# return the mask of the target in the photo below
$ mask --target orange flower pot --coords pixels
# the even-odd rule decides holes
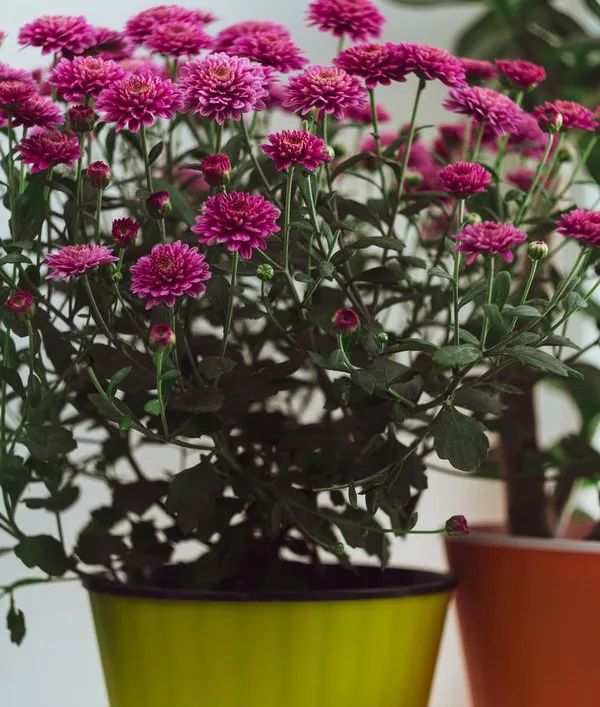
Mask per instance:
[[[600,703],[600,670],[598,666],[598,649],[600,638],[600,612],[598,601],[600,582],[600,542],[509,537],[497,529],[481,528],[465,537],[448,538],[446,545],[450,566],[459,578],[457,606],[474,707],[598,707]]]

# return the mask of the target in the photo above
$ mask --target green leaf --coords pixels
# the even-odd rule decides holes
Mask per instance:
[[[349,243],[346,247],[353,249],[364,249],[370,247],[380,248],[396,252],[401,252],[405,247],[404,242],[396,238],[380,236],[380,237],[374,236],[376,237],[365,237],[359,239],[353,243]]]
[[[600,3],[596,0],[583,0],[588,9],[594,14],[598,17],[600,17]]]
[[[370,395],[374,392],[376,385],[376,380],[374,376],[366,371],[359,369],[353,369],[351,372],[351,377],[352,381],[369,395]]]
[[[16,368],[9,368],[3,365],[0,365],[0,380],[4,380],[22,399],[26,396],[25,389],[19,374]]]
[[[428,269],[427,273],[429,276],[433,276],[448,280],[454,283],[455,279],[453,275],[438,267],[433,267]]]
[[[166,191],[169,193],[172,206],[171,216],[184,222],[189,225],[193,225],[195,218],[195,212],[188,199],[181,190],[163,179],[154,179],[154,191]]]
[[[23,538],[14,549],[15,555],[29,568],[37,567],[50,576],[60,577],[68,570],[72,567],[72,561],[66,555],[62,545],[58,540],[51,536],[47,535],[38,535]]]
[[[34,457],[41,460],[52,459],[66,454],[72,451],[78,446],[70,429],[51,425],[36,426],[29,426],[27,430],[27,437],[22,441]]]
[[[459,304],[459,309],[466,305],[478,298],[485,295],[487,288],[487,281],[479,279],[468,290],[464,296],[460,299]]]
[[[37,177],[29,180],[25,191],[17,195],[16,200],[14,217],[17,224],[20,239],[33,241],[39,236],[46,216],[46,208],[45,201],[43,197],[44,187],[44,179]]]
[[[434,353],[438,348],[435,344],[427,340],[416,338],[412,338],[410,339],[402,340],[387,348],[388,353],[393,353],[407,351],[420,351],[428,353]]]
[[[57,513],[63,512],[73,505],[78,499],[80,495],[80,490],[77,486],[67,485],[54,494],[49,498],[31,498],[25,499],[25,505],[31,509],[42,509]]]
[[[357,496],[356,487],[351,483],[348,488],[348,500],[351,507],[358,510],[358,501]]]
[[[120,384],[122,383],[132,370],[132,366],[128,366],[118,370],[112,377],[107,388],[107,394],[109,398],[113,398]]]
[[[176,369],[172,369],[166,371],[161,374],[160,379],[162,382],[166,382],[171,381],[178,379],[181,375],[180,371]]]
[[[307,274],[300,272],[298,272],[294,274],[294,280],[302,283],[309,284],[314,284],[314,279]]]
[[[18,500],[29,482],[31,474],[29,470],[24,464],[24,459],[16,455],[7,455],[2,458],[0,466],[0,487],[8,494],[14,506]]]
[[[214,356],[204,358],[198,365],[198,370],[201,375],[208,380],[214,380],[232,371],[235,367],[236,363],[230,359]]]
[[[0,258],[0,265],[11,264],[32,264],[31,259],[21,253],[9,253]]]
[[[164,147],[164,142],[160,141],[151,148],[148,155],[148,161],[151,166],[158,158],[159,158],[163,151]]]
[[[148,400],[144,405],[144,411],[153,416],[159,416],[161,413],[161,405],[159,399]]]
[[[106,146],[106,151],[109,164],[113,164],[113,161],[116,143],[116,129],[112,126],[107,133],[105,144]]]
[[[460,412],[450,405],[444,405],[432,423],[430,431],[433,437],[435,451],[441,459],[447,459],[454,468],[466,471],[477,469],[487,454],[489,443],[484,425],[477,420]]]
[[[472,411],[482,413],[488,413],[498,415],[507,407],[497,396],[476,387],[463,386],[457,390],[454,396],[454,402],[456,406],[463,407]]]
[[[23,612],[16,608],[13,597],[11,595],[9,607],[6,617],[6,624],[9,634],[11,643],[17,645],[21,644],[26,634],[26,624]]]
[[[482,358],[482,352],[475,347],[469,344],[464,344],[457,346],[455,345],[445,346],[437,350],[433,357],[433,362],[437,365],[444,367],[462,366],[474,363]]]
[[[561,376],[569,376],[572,370],[568,366],[558,359],[550,354],[535,348],[527,346],[517,345],[506,350],[507,355],[524,364],[533,368]]]
[[[493,287],[492,302],[498,306],[499,310],[502,310],[508,299],[511,287],[511,276],[509,272],[505,270],[500,272],[494,279]]]
[[[514,307],[506,308],[505,313],[512,317],[529,318],[537,318],[541,316],[539,310],[532,306],[528,305],[519,305]]]
[[[217,500],[221,495],[224,485],[215,467],[207,461],[202,461],[199,465],[181,471],[170,482],[166,505],[168,512],[174,515],[181,530],[186,534],[192,533],[202,521],[209,519],[213,515]]]
[[[224,400],[224,394],[214,386],[205,386],[181,393],[171,395],[169,402],[169,409],[195,413],[205,413],[216,412],[223,406]]]

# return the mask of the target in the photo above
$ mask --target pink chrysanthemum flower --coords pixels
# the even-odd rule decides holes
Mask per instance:
[[[575,209],[559,217],[557,224],[557,232],[563,235],[577,239],[589,246],[596,247],[600,247],[600,212],[586,209]]]
[[[17,81],[32,82],[33,78],[31,73],[25,70],[14,68],[3,62],[0,62],[0,82],[9,81]]]
[[[467,225],[457,234],[453,238],[457,241],[457,245],[453,246],[452,250],[466,254],[467,258],[466,263],[471,264],[480,254],[487,255],[500,255],[507,263],[511,263],[515,257],[511,249],[527,240],[527,235],[512,225],[490,221]]]
[[[213,186],[220,186],[228,183],[231,175],[231,162],[228,156],[222,153],[212,155],[208,155],[201,160],[202,176],[206,184]]]
[[[351,120],[354,122],[367,125],[372,123],[372,113],[370,104],[365,97],[365,101],[362,105],[350,107],[346,112],[346,118]],[[391,116],[381,105],[377,104],[376,107],[376,114],[378,123],[390,122]]]
[[[309,5],[307,16],[309,26],[316,26],[322,31],[331,33],[335,37],[343,37],[348,36],[353,42],[364,42],[371,38],[380,38],[385,18],[378,8],[369,0],[316,0]]]
[[[494,133],[499,136],[510,132],[516,125],[523,112],[512,100],[500,93],[491,89],[482,87],[470,87],[462,89],[452,89],[449,93],[449,98],[444,101],[444,107],[453,112],[470,116],[479,122],[487,122]]]
[[[280,171],[298,165],[309,171],[313,171],[330,159],[331,156],[324,141],[320,138],[303,130],[284,130],[278,133],[271,134],[267,137],[270,143],[261,145],[262,150],[271,157],[277,170]]]
[[[526,157],[537,158],[542,157],[548,141],[548,135],[543,132],[535,118],[524,111],[517,121],[514,128],[510,131],[507,146],[509,150]]]
[[[388,42],[381,44],[365,44],[353,46],[343,51],[334,59],[333,63],[351,75],[358,76],[365,80],[367,87],[373,88],[379,84],[388,85],[393,81],[402,81],[406,79],[407,71],[404,64],[404,55],[394,43]]]
[[[284,106],[303,115],[308,113],[312,110],[333,115],[337,119],[343,119],[348,109],[361,108],[365,102],[365,91],[359,80],[340,68],[336,67],[313,66],[290,79],[288,84]]]
[[[521,60],[496,60],[495,64],[501,76],[509,86],[521,90],[531,90],[546,79],[546,72],[544,68],[532,62]]]
[[[134,57],[130,58],[126,58],[118,63],[124,71],[126,75],[133,75],[145,73],[149,73],[161,78],[169,78],[169,72],[165,64],[160,64],[154,60],[148,57]]]
[[[447,51],[436,47],[418,44],[402,43],[396,46],[400,56],[400,64],[404,73],[414,73],[418,78],[428,81],[437,79],[446,85],[452,87],[461,87],[466,85],[464,63]]]
[[[212,46],[213,40],[209,34],[203,30],[203,26],[195,22],[179,20],[156,26],[145,38],[144,43],[152,52],[177,58],[184,56],[195,56],[203,49],[207,49]]]
[[[148,72],[143,73],[127,76],[101,92],[96,102],[96,109],[102,113],[104,118],[108,122],[117,122],[117,131],[127,128],[130,132],[138,132],[142,125],[151,126],[157,118],[171,119],[182,104],[179,88],[168,79],[163,79]]]
[[[598,122],[595,117],[593,111],[575,102],[563,100],[557,100],[553,102],[547,102],[542,105],[535,107],[533,113],[538,122],[543,130],[553,130],[555,127],[565,129],[578,129],[586,131],[594,131],[598,126]]]
[[[119,260],[112,252],[109,247],[100,245],[80,245],[67,246],[56,252],[46,255],[45,264],[51,269],[46,279],[69,279],[84,274],[89,271]]]
[[[31,172],[36,173],[61,164],[73,167],[80,154],[80,147],[77,138],[55,130],[37,129],[21,141],[16,149],[20,152],[20,158],[24,164],[31,164]]]
[[[278,71],[285,73],[303,68],[308,62],[307,58],[303,56],[302,51],[289,37],[282,37],[279,33],[269,32],[258,32],[240,37],[233,42],[226,53],[247,58]]]
[[[526,168],[518,168],[508,173],[506,177],[506,182],[523,191],[527,192],[531,188],[537,170],[530,168]]]
[[[178,240],[171,244],[160,244],[154,247],[148,256],[141,257],[130,269],[132,292],[142,299],[146,300],[146,309],[161,305],[173,307],[179,297],[186,296],[195,297],[206,290],[205,282],[212,276],[203,254],[198,253],[198,247],[191,247]]]
[[[463,199],[474,194],[485,192],[492,180],[490,172],[481,165],[477,163],[458,162],[443,168],[439,171],[439,178],[444,190],[451,194],[458,199]]]
[[[95,44],[94,29],[83,16],[48,15],[39,18],[21,28],[18,34],[18,41],[21,46],[41,47],[42,54],[53,54],[61,52],[69,54],[81,54]]]
[[[121,247],[125,247],[136,240],[140,227],[139,221],[129,217],[125,217],[113,220],[111,230],[112,236],[116,243]]]
[[[260,195],[253,195],[243,192],[220,193],[207,199],[203,205],[202,210],[191,230],[200,235],[199,242],[210,246],[218,243],[226,244],[229,251],[238,251],[242,259],[250,259],[254,248],[262,250],[266,248],[265,240],[280,229],[276,222],[280,214],[280,210]]]
[[[109,185],[112,179],[112,172],[109,165],[102,161],[96,161],[89,164],[86,171],[86,175],[91,185],[97,189],[106,189]]]
[[[194,23],[201,26],[207,24],[215,19],[211,13],[190,9],[175,5],[162,5],[142,11],[128,20],[125,27],[125,34],[136,44],[143,44],[148,36],[152,33],[155,28],[159,26],[165,26],[171,23],[180,21]]]
[[[261,33],[275,34],[283,38],[291,38],[289,30],[282,25],[268,21],[263,21],[251,20],[237,23],[226,28],[216,35],[214,49],[217,52],[224,52],[229,53],[232,47],[234,42],[243,37],[253,36]]]
[[[68,101],[81,101],[88,97],[97,98],[101,91],[124,77],[125,73],[122,67],[113,60],[106,60],[96,56],[77,56],[70,60],[63,57],[49,75],[48,82],[59,89],[61,96]]]
[[[0,81],[0,108],[6,110],[13,110],[36,93],[35,85],[31,81],[15,80],[7,80],[5,81]]]
[[[131,57],[134,51],[134,47],[128,40],[123,33],[106,27],[94,27],[94,45],[86,52],[91,55],[98,56],[104,59],[111,59],[117,61]]]
[[[163,323],[152,326],[149,337],[149,343],[152,349],[160,349],[164,350],[168,349],[174,345],[176,341],[175,333],[169,324]]]
[[[268,70],[244,57],[230,56],[224,53],[217,53],[186,64],[182,69],[181,82],[186,110],[199,114],[222,125],[227,119],[240,120],[242,115],[251,111],[264,109],[268,83]]]
[[[360,325],[360,318],[356,311],[352,308],[344,307],[344,308],[337,309],[332,318],[332,323],[337,330],[342,333],[348,334],[352,333],[358,329]]]
[[[57,126],[64,123],[64,116],[60,108],[49,99],[38,95],[33,95],[13,111],[13,127],[22,126],[26,128],[41,127],[48,128]]]
[[[472,84],[477,84],[491,80],[497,77],[497,70],[493,63],[488,61],[469,58],[461,58],[460,61],[462,62],[467,83]]]

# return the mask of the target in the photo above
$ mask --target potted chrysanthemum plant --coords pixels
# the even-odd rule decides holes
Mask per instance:
[[[89,590],[111,706],[232,706],[425,707],[453,578],[433,573],[388,567],[391,541],[411,533],[466,534],[466,520],[458,514],[432,529],[418,526],[416,506],[427,485],[426,469],[437,456],[459,470],[477,470],[486,459],[489,430],[518,386],[506,378],[514,371],[531,370],[580,379],[559,327],[593,297],[586,276],[594,245],[594,213],[575,211],[561,216],[559,231],[582,242],[581,255],[562,278],[547,265],[547,237],[557,227],[558,175],[566,119],[562,110],[547,106],[537,120],[523,111],[517,95],[471,84],[468,64],[437,48],[406,43],[376,43],[385,20],[370,0],[318,0],[308,6],[308,22],[340,39],[331,66],[311,66],[285,27],[268,22],[243,22],[211,35],[210,14],[164,5],[137,14],[121,32],[90,26],[83,17],[44,16],[21,28],[18,41],[52,56],[52,67],[31,73],[0,64],[4,200],[9,220],[0,255],[2,343],[0,438],[1,531],[30,574],[3,587],[10,638],[18,644],[26,632],[17,592],[26,584],[74,576]],[[446,109],[466,116],[465,124],[442,125],[432,141],[419,126],[419,98],[433,80],[449,86]],[[409,124],[393,134],[379,128],[389,117],[375,100],[381,86],[414,81],[416,96]],[[106,497],[73,541],[64,534],[62,521],[86,484],[101,484]],[[47,533],[31,533],[23,506],[49,518]],[[287,112],[291,128],[274,132],[268,126],[275,111]],[[349,551],[354,547],[374,557],[378,567]],[[530,154],[539,160],[534,174],[524,172]]]

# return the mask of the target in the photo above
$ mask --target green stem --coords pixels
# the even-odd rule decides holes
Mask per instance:
[[[593,135],[585,149],[581,155],[578,164],[572,173],[564,188],[561,191],[556,200],[559,201],[568,193],[580,171],[584,168],[591,153],[597,143],[599,136],[597,135]]]
[[[98,244],[100,233],[100,224],[101,214],[103,195],[103,190],[98,188],[97,192],[96,207],[94,227],[94,243]]]
[[[215,132],[215,143],[214,147],[215,149],[215,153],[219,153],[221,149],[222,140],[223,132],[223,125],[217,124]]]
[[[420,79],[419,81],[410,119],[409,131],[402,163],[400,173],[396,202],[399,203],[403,197],[404,191],[404,184],[411,151],[416,131],[416,120],[422,93],[426,87],[426,81]]]
[[[482,122],[478,128],[476,133],[475,140],[472,151],[470,157],[470,162],[475,162],[477,159],[480,150],[485,129],[485,122]]]
[[[284,212],[283,241],[283,263],[285,271],[289,273],[290,250],[289,237],[290,233],[291,209],[293,185],[294,170],[292,166],[289,170],[287,175]]]
[[[489,257],[488,262],[489,267],[488,272],[487,290],[486,303],[491,306],[493,293],[493,285],[495,269],[495,264],[494,257],[493,255]],[[488,314],[486,312],[484,319],[481,341],[481,346],[484,350],[488,332],[489,330],[490,322]]]
[[[83,191],[82,186],[84,147],[83,142],[83,138],[80,134],[78,138],[80,149],[80,154],[77,162],[76,181],[76,215],[74,229],[74,242],[77,243],[79,239],[78,237],[80,225],[83,221],[82,208],[82,195]]]
[[[526,284],[520,300],[520,305],[523,305],[526,301],[530,290],[534,280],[539,263],[539,261],[535,260],[532,261],[530,270]],[[519,317],[514,317],[509,328],[509,333],[513,331]]]
[[[156,365],[157,394],[160,407],[160,413],[164,436],[167,440],[169,437],[169,431],[166,416],[166,410],[163,392],[162,377],[162,370],[164,358],[165,350],[159,350]]]
[[[10,229],[13,241],[17,240],[16,215],[14,181],[14,156],[13,133],[13,121],[12,110],[7,111],[7,133],[8,137],[7,172],[10,221]]]
[[[246,149],[255,169],[268,192],[271,197],[272,195],[272,188],[253,150],[253,148],[247,125],[242,116],[242,118],[239,122],[243,139]]]
[[[92,291],[87,274],[83,274],[83,283],[90,302],[96,323],[100,328],[108,339],[113,343],[118,344],[117,340],[113,333],[110,330],[101,314]]]
[[[375,147],[377,167],[380,178],[380,186],[384,202],[387,206],[388,196],[384,169],[382,160],[381,147],[381,140],[379,132],[379,126],[376,108],[375,90],[369,87],[368,91],[372,116],[373,136],[375,143]]]
[[[25,188],[25,165],[21,162],[19,169],[19,194],[23,193]],[[27,127],[23,127],[21,141],[22,141],[27,137],[28,129]]]
[[[542,182],[541,178],[543,173],[551,151],[554,145],[555,139],[555,134],[551,132],[542,157],[538,165],[531,185],[515,218],[514,224],[517,228],[525,216],[530,204],[533,200],[538,187]]]
[[[234,302],[234,291],[237,284],[238,276],[239,252],[234,250],[232,261],[232,270],[228,304],[224,329],[223,339],[221,349],[221,357],[224,358],[226,353],[230,331],[232,326]]]
[[[459,309],[459,285],[460,271],[462,263],[462,253],[455,251],[453,253],[454,260],[453,283],[453,301],[454,323],[454,337],[455,345],[459,346],[460,342]],[[457,231],[461,229],[464,218],[465,206],[465,199],[460,199],[457,203],[458,208],[457,225]]]
[[[153,183],[151,171],[151,166],[149,160],[147,140],[146,127],[142,124],[140,131],[140,136],[143,155],[145,168],[145,172],[147,185],[148,190],[153,194]]]

